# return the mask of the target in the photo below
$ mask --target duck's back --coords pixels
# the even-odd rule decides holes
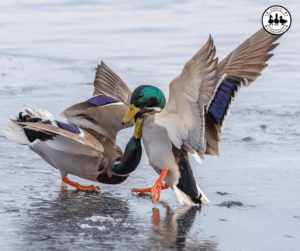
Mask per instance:
[[[24,109],[25,116],[20,115],[17,120],[10,120],[7,130],[7,137],[19,143],[27,145],[47,162],[59,170],[65,179],[68,174],[72,174],[93,181],[99,181],[103,183],[116,184],[125,180],[129,175],[115,175],[112,171],[114,165],[116,161],[120,161],[123,156],[123,152],[116,144],[116,136],[120,130],[133,126],[134,123],[129,123],[125,126],[121,124],[122,119],[128,111],[131,92],[127,85],[108,67],[102,62],[97,69],[94,84],[94,96],[85,101],[72,106],[61,113],[61,116],[67,119],[67,123],[55,120],[49,112],[42,109]]]
[[[115,184],[119,182],[119,178],[111,179],[113,173],[111,169],[116,162],[121,160],[123,156],[123,151],[116,144],[116,138],[119,131],[134,126],[134,121],[123,126],[121,122],[129,109],[129,100],[131,95],[131,91],[118,75],[113,72],[108,66],[101,62],[97,69],[94,84],[94,96],[84,102],[79,103],[72,106],[63,111],[59,116],[66,118],[68,123],[76,126],[86,131],[99,141],[103,147],[102,159],[97,168],[103,175],[99,175],[97,179],[103,183]]]

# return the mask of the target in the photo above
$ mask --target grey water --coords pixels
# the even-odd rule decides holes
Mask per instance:
[[[5,128],[8,118],[14,118],[23,107],[42,108],[49,110],[57,120],[64,120],[57,115],[69,106],[86,100],[92,96],[95,67],[103,60],[133,89],[142,83],[158,86],[168,98],[168,87],[171,80],[180,73],[184,65],[204,44],[211,33],[220,61],[242,42],[261,28],[261,16],[265,9],[274,4],[272,1],[165,1],[63,1],[14,0],[0,2],[0,203],[0,250],[237,250],[300,250],[300,244],[300,157],[300,83],[300,32],[300,4],[296,1],[284,1],[279,3],[289,10],[293,19],[291,29],[278,40],[279,44],[263,73],[250,87],[242,88],[234,102],[223,132],[220,145],[220,157],[207,156],[201,165],[191,158],[191,163],[199,185],[211,202],[208,206],[197,207],[181,206],[171,189],[162,191],[161,200],[156,204],[152,204],[151,196],[131,194],[132,188],[152,187],[158,176],[149,164],[145,151],[138,169],[121,185],[113,186],[98,184],[101,192],[87,193],[62,184],[60,174],[27,147],[9,141],[5,136]],[[121,132],[118,136],[118,145],[124,149],[133,132],[132,128]],[[71,179],[86,186],[92,183],[70,175]]]

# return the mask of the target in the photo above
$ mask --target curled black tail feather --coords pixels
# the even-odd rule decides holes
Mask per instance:
[[[17,119],[18,122],[38,122],[43,120],[40,118],[34,118],[30,119],[32,118],[28,115],[22,116],[23,112],[21,112],[20,111],[19,116]]]
[[[31,118],[30,117],[29,115],[22,116],[23,112],[20,112],[19,115],[19,117],[17,117],[17,121],[20,122],[29,122],[27,121]]]

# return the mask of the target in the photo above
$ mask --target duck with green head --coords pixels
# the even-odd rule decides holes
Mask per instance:
[[[170,85],[169,100],[166,105],[164,96],[160,89],[153,86],[140,86],[133,91],[130,102],[130,110],[124,118],[123,125],[133,120],[137,121],[141,120],[143,142],[151,165],[160,176],[153,188],[139,189],[133,189],[134,192],[152,192],[154,204],[160,197],[161,190],[169,187],[173,189],[179,201],[184,204],[192,205],[210,202],[199,188],[189,161],[189,153],[193,154],[196,159],[201,163],[201,158],[206,154],[219,156],[219,142],[223,124],[228,114],[231,103],[240,87],[250,85],[261,73],[266,66],[265,62],[269,60],[273,54],[267,54],[279,44],[273,44],[281,35],[270,35],[265,29],[261,29],[231,53],[222,61],[218,65],[218,59],[214,58],[216,50],[211,36],[207,42],[184,67],[180,75],[171,81]]]

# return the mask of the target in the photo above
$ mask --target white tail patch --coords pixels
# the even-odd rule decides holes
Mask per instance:
[[[32,118],[40,118],[44,120],[54,120],[54,118],[50,112],[46,110],[42,109],[38,109],[34,108],[32,109],[28,108],[24,108],[23,111],[27,115],[28,115]]]
[[[22,145],[28,145],[31,143],[26,136],[24,131],[22,127],[11,120],[9,118],[8,123],[8,124],[6,128],[6,137],[11,140],[16,142]]]
[[[188,195],[183,192],[175,186],[173,188],[176,196],[180,203],[184,205],[199,205],[195,203],[194,203]],[[210,202],[205,195],[197,185],[198,191],[202,196],[200,200],[201,200],[202,204],[209,204]]]
[[[203,204],[207,204],[211,203],[202,191],[199,187],[197,183],[197,188],[199,193],[202,195],[201,199],[200,199]]]
[[[184,205],[186,204],[187,205],[198,205],[194,203],[188,195],[187,195],[179,189],[178,190],[177,186],[174,186],[173,188],[176,196],[180,203]]]

